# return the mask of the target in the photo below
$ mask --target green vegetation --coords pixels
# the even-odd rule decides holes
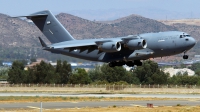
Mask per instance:
[[[195,72],[195,75],[200,76],[200,63],[196,63],[194,64],[189,68]]]
[[[88,73],[88,74],[90,77],[93,83],[94,82],[98,82],[96,83],[101,84],[102,81],[103,83],[103,84],[116,82],[123,81],[127,82],[128,83],[139,84],[139,80],[138,79],[132,72],[124,70],[126,69],[122,67],[110,67],[106,64],[101,65],[103,66],[95,66],[97,67],[93,70],[90,70]]]
[[[8,76],[8,81],[10,81],[12,83],[24,83],[26,79],[26,75],[25,72],[27,71],[24,71],[24,66],[22,62],[16,61],[14,62],[13,63],[12,67],[9,71],[8,74],[9,78]]]
[[[73,70],[71,69],[71,65],[66,62],[68,61],[63,61],[59,60],[57,61],[57,65],[58,66],[54,67],[50,64],[43,61],[39,64],[30,68],[27,69],[29,70],[24,70],[24,64],[21,62],[17,61],[13,62],[12,68],[7,71],[4,71],[0,72],[0,78],[1,77],[6,77],[6,75],[1,75],[2,74],[7,74],[4,72],[8,72],[7,78],[10,83],[24,83],[31,84],[29,83],[40,84],[95,84],[108,84],[122,85],[133,84],[141,84],[145,85],[152,84],[150,85],[159,84],[163,84],[186,85],[200,85],[200,68],[200,64],[198,63],[194,64],[189,68],[195,71],[196,75],[192,76],[189,76],[187,72],[183,73],[178,73],[172,77],[169,76],[169,73],[164,73],[163,70],[158,67],[158,64],[152,61],[148,60],[149,61],[144,61],[142,66],[137,67],[133,70],[129,71],[126,71],[125,68],[121,67],[109,67],[106,63],[101,66],[96,66],[95,69],[89,70],[87,73],[85,69],[77,68]]]
[[[90,78],[85,70],[86,69],[76,68],[73,72],[69,79],[69,83],[74,84],[87,84],[91,83],[91,79]]]
[[[65,61],[61,64],[61,61],[59,60],[57,61],[58,67],[57,65],[55,69],[51,64],[43,62],[42,60],[41,63],[35,66],[32,67],[34,68],[28,68],[28,70],[24,70],[24,64],[23,66],[22,62],[16,61],[14,61],[12,66],[8,73],[8,81],[11,83],[52,83],[50,84],[59,83],[63,83],[68,82],[68,78],[71,73],[71,65],[69,64]]]
[[[7,79],[8,77],[8,67],[1,67],[0,70],[0,79]]]
[[[163,71],[159,69],[158,64],[152,61],[145,61],[142,66],[136,68],[136,69],[133,73],[140,81],[141,84],[166,84],[168,80],[169,76],[169,74],[168,73],[164,73]]]
[[[186,72],[182,74],[179,72],[178,73],[170,78],[169,78],[168,82],[169,84],[173,84],[176,85],[174,84],[179,85],[196,85],[194,84],[199,85],[200,85],[200,77],[198,76],[189,76],[187,72]]]

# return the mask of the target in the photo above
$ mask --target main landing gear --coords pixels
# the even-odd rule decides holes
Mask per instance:
[[[110,67],[121,66],[125,65],[125,64],[130,67],[135,66],[133,65],[142,66],[142,62],[139,60],[135,60],[134,62],[132,61],[126,61],[128,62],[123,61],[115,62],[117,61],[110,62],[109,65]]]

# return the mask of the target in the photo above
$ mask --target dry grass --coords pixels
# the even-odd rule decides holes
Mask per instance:
[[[73,101],[77,102],[92,101],[139,101],[143,100],[147,101],[158,100],[179,100],[175,98],[143,98],[127,97],[41,97],[37,96],[33,97],[21,96],[10,96],[8,97],[0,97],[0,103],[5,103],[3,102],[7,103],[10,102],[8,103],[17,102],[75,102]],[[190,99],[183,99],[186,100],[192,100]],[[191,99],[194,100],[200,100],[198,99]]]
[[[10,92],[23,92],[27,93],[32,92],[30,93],[34,92],[37,93],[37,92],[54,93],[117,93],[122,94],[120,93],[127,94],[125,93],[134,94],[138,94],[143,93],[148,94],[148,93],[152,94],[156,93],[154,94],[200,94],[200,89],[198,88],[138,88],[125,88],[122,90],[106,90],[106,88],[100,88],[92,87],[94,88],[82,87],[0,87],[0,92],[5,92],[3,93]]]
[[[200,107],[198,106],[194,107],[190,106],[181,106],[165,107],[167,106],[150,108],[145,107],[135,106],[134,105],[129,107],[119,107],[114,105],[110,107],[92,107],[76,108],[52,109],[43,109],[43,112],[105,112],[103,111],[110,112],[200,112]],[[19,102],[74,102],[95,101],[135,101],[144,100],[148,101],[157,100],[180,100],[180,99],[170,98],[144,98],[124,97],[44,97],[36,96],[32,97],[20,96],[10,96],[8,97],[0,97],[0,103]],[[45,88],[47,89],[40,88],[36,88],[16,87],[12,87],[8,88],[1,88],[0,91],[3,92],[14,92],[18,91],[21,92],[26,90],[26,92],[33,92],[37,91],[42,92],[50,92],[54,91],[59,93],[59,92],[63,91],[68,92],[76,92],[80,91],[80,93],[89,92],[101,92],[105,93],[108,92],[104,89],[100,88],[90,89],[92,88],[83,88],[85,90],[84,92],[80,90],[81,88],[74,88],[76,89],[70,88]],[[173,93],[177,94],[182,93],[191,93],[189,94],[200,93],[198,89],[179,89],[173,88],[175,89],[169,88],[136,88],[131,88],[130,90],[126,89],[122,91],[108,91],[109,93],[113,93],[117,92],[124,93],[131,92],[132,94],[135,93],[163,93]],[[0,109],[0,112],[38,112],[41,110],[37,109],[33,109],[29,108],[31,109],[10,109],[12,110],[5,109],[7,110]],[[181,99],[182,100],[200,100],[198,99]]]
[[[83,108],[76,108],[60,109],[50,109],[52,110],[47,109],[43,109],[43,112],[198,112],[200,111],[200,107],[199,106],[197,107],[182,106],[166,107],[157,107],[153,108],[139,107],[119,107],[113,106],[111,107],[101,107],[91,108],[87,107]],[[9,112],[7,111],[12,112],[12,111],[19,112],[37,112],[40,110],[38,109],[19,109],[17,110],[0,110],[2,112]]]

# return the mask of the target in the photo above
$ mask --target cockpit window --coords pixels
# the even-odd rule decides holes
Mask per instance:
[[[189,35],[180,35],[180,38],[189,37],[191,36]]]
[[[190,35],[185,35],[186,37],[190,37]]]

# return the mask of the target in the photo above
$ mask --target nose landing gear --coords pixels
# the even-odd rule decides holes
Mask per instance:
[[[183,59],[188,59],[188,55],[183,55]]]
[[[188,59],[189,56],[184,54],[187,52],[184,52],[183,59]]]

